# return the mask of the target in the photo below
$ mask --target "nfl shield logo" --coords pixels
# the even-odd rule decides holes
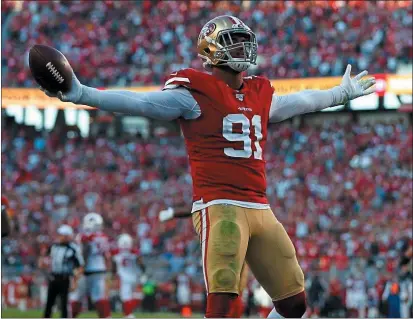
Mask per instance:
[[[239,101],[243,101],[244,97],[244,94],[236,94],[236,97]]]

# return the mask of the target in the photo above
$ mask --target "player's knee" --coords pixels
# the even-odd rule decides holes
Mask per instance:
[[[236,222],[226,220],[222,220],[215,224],[211,229],[210,237],[212,240],[212,248],[217,255],[224,256],[235,256],[239,252],[241,240],[241,230],[239,226]]]
[[[212,283],[213,283],[211,287],[210,286],[211,291],[226,292],[230,292],[237,291],[237,275],[235,271],[228,267],[226,267],[215,270],[212,275],[213,278]]]
[[[301,318],[306,311],[307,306],[306,301],[306,296],[304,290],[302,292],[293,296],[280,300],[273,302],[276,310],[280,315],[286,318]]]

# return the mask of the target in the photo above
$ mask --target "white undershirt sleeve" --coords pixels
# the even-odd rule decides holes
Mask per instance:
[[[298,115],[319,111],[329,107],[339,105],[339,101],[342,101],[344,92],[339,86],[334,87],[334,88],[326,90],[306,90],[291,94],[279,96],[274,93],[270,109],[269,118],[269,123],[276,123]]]
[[[186,119],[194,119],[200,116],[200,110],[197,103],[189,91],[184,88],[178,88],[170,90],[151,92],[135,92],[124,90],[106,90],[104,91],[84,86],[82,89],[82,95],[78,103],[95,107],[105,111],[146,117],[159,120],[173,120],[182,117]]]

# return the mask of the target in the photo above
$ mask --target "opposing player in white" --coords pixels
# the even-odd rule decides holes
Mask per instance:
[[[82,226],[84,231],[78,238],[79,242],[82,247],[85,261],[85,266],[84,277],[80,279],[76,288],[70,295],[70,297],[73,318],[77,317],[81,311],[82,306],[82,302],[88,294],[95,305],[100,318],[105,318],[109,317],[111,313],[106,284],[106,279],[108,267],[107,266],[110,257],[109,244],[109,238],[102,232],[103,224],[103,219],[98,213],[89,213],[84,217]]]
[[[143,271],[145,273],[145,267],[137,249],[133,249],[133,240],[131,236],[127,234],[123,234],[119,236],[117,243],[118,247],[112,254],[113,266],[112,271],[118,275],[120,282],[120,298],[122,302],[123,312],[125,317],[131,318],[135,317],[132,314],[137,302],[133,295],[134,292],[138,283],[138,280]]]

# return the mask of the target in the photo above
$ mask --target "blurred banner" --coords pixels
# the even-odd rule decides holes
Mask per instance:
[[[93,109],[89,107],[81,105],[76,105],[72,103],[61,102],[61,101],[55,98],[51,98],[45,95],[40,89],[34,88],[2,88],[2,108],[16,105],[26,107],[31,106],[35,106],[39,108],[53,107],[61,109],[67,108],[88,109]]]
[[[39,108],[53,107],[58,108],[92,109],[90,107],[81,105],[75,105],[72,103],[65,103],[61,102],[57,99],[53,99],[46,96],[43,92],[36,88],[2,88],[2,107],[17,105],[25,107],[30,106],[35,106]],[[271,82],[277,94],[282,95],[288,94],[303,90],[312,89],[327,89],[340,84],[342,77],[325,77],[321,78],[286,79],[272,80]],[[412,75],[401,75],[377,74],[375,76],[377,80],[377,96],[383,96],[387,93],[398,95],[412,95]],[[130,91],[143,92],[155,91],[160,89],[160,86],[149,86],[145,87],[138,87],[116,88],[117,90],[125,89]]]
[[[412,76],[411,74],[409,75],[388,75],[386,81],[386,92],[393,93],[397,95],[412,95],[413,82],[412,81]]]

